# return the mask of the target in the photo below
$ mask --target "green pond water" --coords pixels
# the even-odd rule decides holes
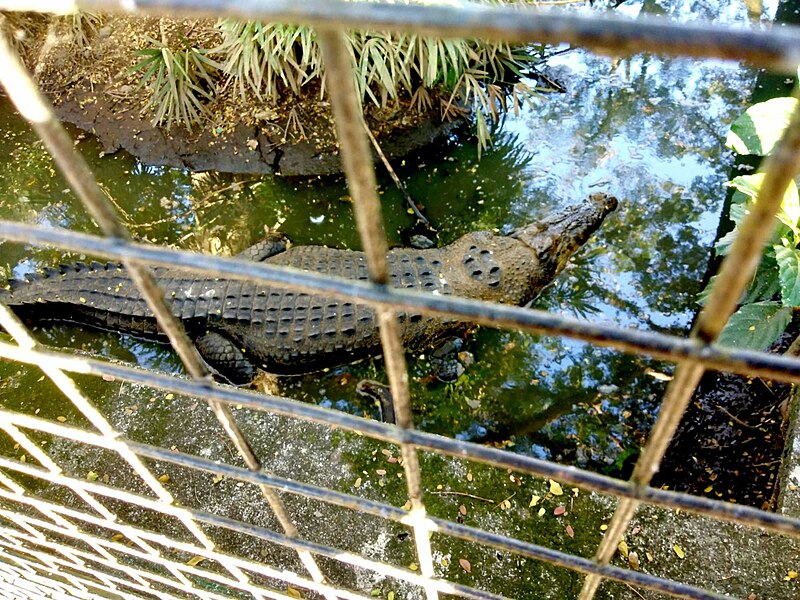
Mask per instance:
[[[722,146],[727,126],[746,107],[754,73],[737,65],[640,55],[619,61],[574,51],[550,59],[550,75],[565,84],[567,93],[547,95],[518,117],[509,116],[495,134],[495,146],[478,161],[475,145],[462,139],[441,144],[395,166],[412,196],[420,203],[446,243],[471,230],[485,229],[507,231],[601,190],[618,196],[621,206],[560,277],[534,304],[538,308],[657,331],[684,332],[693,314],[721,210],[730,158]],[[598,469],[614,469],[637,450],[654,417],[671,366],[562,339],[482,329],[466,342],[477,361],[455,384],[426,383],[430,370],[426,360],[410,357],[416,421],[421,429],[467,439],[510,444],[518,451]],[[76,143],[136,236],[156,243],[212,252],[234,253],[258,239],[265,226],[278,227],[296,243],[358,248],[359,242],[344,181],[336,178],[301,180],[199,173],[143,165],[124,153],[106,156],[90,137],[73,131]],[[0,211],[5,218],[95,232],[95,226],[54,169],[47,153],[26,126],[5,103],[0,111],[0,128],[6,150],[0,158]],[[371,405],[354,394],[355,383],[364,376],[385,380],[379,360],[278,382],[280,393],[358,414],[377,414]],[[67,345],[152,368],[180,372],[180,366],[168,348],[126,337],[61,328],[42,333],[48,345]],[[77,259],[54,250],[5,243],[0,246],[0,270],[4,276],[22,276],[40,266]],[[414,223],[393,183],[382,175],[381,196],[390,244],[400,244],[399,231]],[[18,368],[4,363],[3,402],[24,410],[30,409],[30,388],[17,386],[7,373]]]
[[[472,230],[493,229],[505,232],[601,190],[619,197],[620,208],[535,303],[536,308],[649,330],[683,334],[689,327],[712,251],[732,158],[722,147],[728,126],[748,105],[756,73],[737,64],[641,55],[617,60],[575,50],[550,58],[548,75],[565,85],[566,93],[543,96],[519,115],[509,115],[495,132],[495,144],[478,162],[476,145],[462,135],[395,164],[398,174],[447,243]],[[431,383],[425,356],[409,356],[415,423],[423,430],[507,447],[513,451],[619,475],[632,463],[655,417],[672,365],[562,339],[481,328],[465,342],[477,360],[455,384]],[[124,153],[106,155],[90,136],[71,130],[77,145],[135,236],[155,243],[215,253],[236,253],[260,237],[265,226],[282,230],[297,244],[320,244],[355,249],[360,247],[345,184],[341,178],[290,179],[199,173],[143,165]],[[97,228],[69,190],[37,138],[4,101],[0,105],[0,213],[4,218],[97,233]],[[114,382],[79,377],[81,388],[129,438],[193,451],[215,459],[237,461],[202,403]],[[344,489],[382,457],[378,445],[349,446],[341,433],[239,410],[244,429],[277,473]],[[386,381],[381,362],[376,360],[276,382],[280,394],[355,414],[377,417],[377,409],[355,394],[355,384],[364,377]],[[64,326],[38,332],[44,342],[163,371],[183,372],[169,348],[124,336]],[[0,402],[7,408],[86,425],[36,369],[4,362],[0,364]],[[436,486],[477,473],[486,475],[476,496],[519,486],[505,474],[423,456],[430,511],[454,518],[459,500],[436,495]],[[188,502],[199,497],[245,521],[269,518],[248,513],[249,500],[258,505],[256,488],[206,487],[211,478],[186,472],[178,494]],[[664,2],[633,2],[618,9],[633,16],[643,12],[740,22],[747,20],[744,3]],[[111,482],[137,489],[129,472],[112,457],[38,435],[78,475],[94,469]],[[0,246],[0,276],[20,277],[43,266],[89,258],[4,241]],[[383,212],[391,245],[400,245],[401,231],[414,224],[401,195],[379,167]],[[387,478],[360,486],[356,493],[404,504],[405,489],[398,466]],[[604,514],[588,511],[586,535],[567,540],[565,549],[591,556]],[[383,545],[386,556],[414,556],[397,540]],[[315,441],[301,459],[286,440]],[[546,494],[547,487],[520,490],[520,510],[525,510],[531,493]],[[9,438],[2,438],[0,450],[15,457],[20,452]],[[496,510],[480,523],[485,527],[502,517]],[[564,542],[562,528],[543,535]],[[578,584],[556,578],[565,589]]]

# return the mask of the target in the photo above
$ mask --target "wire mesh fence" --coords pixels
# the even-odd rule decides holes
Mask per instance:
[[[431,5],[331,2],[110,1],[96,0],[72,3],[0,1],[0,9],[48,10],[83,9],[191,16],[229,16],[314,25],[324,57],[341,154],[372,283],[354,282],[239,260],[199,255],[135,243],[5,38],[0,41],[0,81],[21,114],[30,121],[105,237],[0,220],[0,239],[77,250],[122,261],[192,378],[188,379],[44,349],[9,309],[0,303],[0,324],[17,343],[0,342],[0,357],[37,365],[73,405],[82,427],[0,408],[0,426],[31,461],[0,457],[0,578],[5,582],[0,597],[219,598],[296,598],[306,592],[328,598],[370,598],[369,579],[375,575],[403,584],[407,593],[485,599],[503,598],[495,590],[450,581],[438,572],[433,549],[448,537],[584,574],[580,599],[593,599],[604,579],[681,598],[726,598],[723,594],[610,563],[637,509],[643,504],[680,510],[800,538],[800,520],[774,513],[650,487],[650,482],[704,370],[715,369],[800,382],[800,360],[714,345],[754,270],[788,184],[800,171],[800,112],[796,113],[777,149],[767,160],[764,188],[724,263],[707,303],[688,339],[640,331],[528,309],[401,291],[388,286],[387,250],[370,151],[341,33],[349,27],[521,41],[572,42],[604,53],[621,54],[647,50],[699,57],[736,58],[780,71],[793,72],[800,60],[800,32],[792,28],[764,31],[643,19],[633,22],[612,17],[469,5]],[[629,482],[499,449],[429,434],[415,430],[397,311],[413,309],[424,315],[454,318],[498,327],[559,335],[678,363],[656,423]],[[371,306],[377,314],[397,425],[386,424],[308,404],[213,383],[205,366],[164,299],[149,270],[155,264],[353,300]],[[572,554],[523,539],[428,514],[422,476],[431,456],[450,456],[454,460],[549,479],[610,498],[613,515],[592,557]],[[308,435],[354,434],[376,442],[397,467],[405,506],[273,474],[243,410],[280,419],[278,427],[306,427]],[[81,390],[74,377],[97,376],[204,401],[234,452],[231,462],[127,439]],[[258,518],[214,510],[209,478],[199,479],[200,493],[191,502],[170,492],[169,478],[158,474],[166,464],[187,474],[206,474],[235,483],[228,493],[257,495]],[[411,562],[402,567],[389,557],[379,560],[350,551],[352,537],[377,527],[414,540]],[[80,478],[62,468],[53,441],[103,454],[120,478]],[[312,533],[330,507],[362,520],[321,542]],[[42,493],[47,485],[63,495]]]

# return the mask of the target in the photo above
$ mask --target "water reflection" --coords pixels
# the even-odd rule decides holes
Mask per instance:
[[[625,60],[598,57],[576,50],[552,57],[550,75],[566,86],[566,93],[546,97],[517,117],[508,117],[496,134],[495,146],[477,163],[475,145],[453,139],[395,166],[408,189],[440,232],[442,244],[475,229],[509,230],[600,190],[618,195],[621,208],[537,302],[536,307],[641,328],[675,332],[685,331],[693,313],[721,208],[729,160],[721,144],[729,124],[745,107],[754,74],[736,65],[639,55]],[[515,448],[520,451],[604,470],[620,469],[635,455],[652,421],[671,367],[566,340],[482,329],[470,337],[469,348],[478,360],[458,382],[446,386],[432,381],[426,357],[415,357],[410,364],[417,422],[426,430]],[[135,235],[145,240],[215,253],[235,253],[262,234],[265,226],[285,231],[296,243],[360,247],[346,187],[342,179],[302,180],[186,173],[178,170],[143,166],[125,155],[104,156],[96,142],[84,138],[79,145]],[[0,159],[3,217],[88,231],[97,230],[55,172],[43,148],[6,108],[0,111],[0,125],[9,150]],[[323,374],[281,380],[281,392],[356,413],[378,414],[353,392],[360,377],[383,378],[380,362],[365,362]],[[76,345],[91,352],[172,371],[180,368],[169,350],[124,337],[91,334],[65,328],[46,333],[48,343]],[[57,251],[1,244],[0,264],[14,276],[64,259]],[[391,245],[400,244],[402,230],[414,224],[402,197],[388,178],[381,178],[381,197]],[[626,13],[662,12],[711,18],[720,10],[716,3],[647,2],[624,4]],[[721,11],[727,21],[747,18],[742,3]],[[1,364],[2,375],[17,367]]]

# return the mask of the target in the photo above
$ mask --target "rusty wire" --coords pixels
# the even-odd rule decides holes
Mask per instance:
[[[446,4],[351,2],[339,0],[238,0],[234,3],[227,0],[1,0],[0,5],[4,9],[64,13],[76,10],[161,15],[181,14],[187,17],[216,17],[222,15],[238,18],[297,24],[302,23],[322,29],[349,28],[404,32],[410,31],[443,37],[472,37],[513,42],[570,43],[601,53],[619,56],[645,51],[673,55],[741,60],[779,72],[794,73],[800,60],[800,34],[795,26],[767,29],[743,29],[705,22],[676,22],[666,18],[642,15],[632,19],[609,13],[584,13],[555,10],[528,5],[523,8],[479,5],[463,2]]]
[[[749,213],[742,221],[739,232],[721,266],[717,280],[690,336],[711,343],[719,336],[756,270],[761,259],[763,249],[774,229],[774,218],[780,209],[786,190],[800,171],[800,107],[797,107],[773,153],[765,159],[763,183]],[[679,365],[667,388],[657,419],[634,469],[631,479],[636,485],[648,485],[659,468],[661,461],[705,370],[701,362],[689,360]],[[632,499],[622,499],[618,506],[595,557],[598,564],[608,564],[616,551],[618,542],[623,536],[640,503]],[[592,600],[602,580],[593,573],[587,576],[579,600]]]
[[[749,508],[649,488],[649,481],[705,368],[718,368],[800,382],[800,360],[721,348],[713,344],[732,311],[745,282],[755,267],[787,180],[800,170],[800,112],[768,165],[762,197],[746,219],[706,307],[688,340],[460,299],[429,297],[386,288],[386,248],[369,151],[339,34],[340,28],[355,27],[523,41],[578,43],[599,52],[625,54],[645,50],[700,57],[735,58],[789,73],[800,60],[800,36],[796,27],[764,32],[704,24],[670,23],[662,19],[625,19],[495,7],[413,6],[322,1],[247,0],[233,4],[217,0],[80,0],[74,3],[29,0],[23,9],[59,10],[78,8],[109,11],[250,17],[318,26],[343,158],[373,284],[348,282],[238,261],[204,257],[133,244],[114,211],[29,78],[0,40],[0,78],[23,114],[31,121],[78,195],[95,217],[107,239],[0,221],[0,237],[76,249],[122,258],[195,382],[43,350],[4,305],[0,304],[0,325],[12,333],[20,346],[0,342],[0,356],[38,364],[99,431],[99,435],[0,409],[0,427],[42,464],[38,467],[0,457],[0,498],[35,510],[42,518],[2,509],[0,515],[14,526],[0,528],[0,566],[15,564],[25,578],[19,586],[37,593],[51,585],[76,596],[96,590],[133,598],[138,593],[165,598],[174,597],[154,584],[211,598],[229,597],[198,589],[190,577],[201,574],[256,597],[287,598],[285,594],[253,584],[246,573],[269,569],[220,552],[197,524],[225,527],[296,550],[310,574],[310,579],[268,571],[272,576],[327,596],[363,600],[361,595],[327,584],[312,557],[313,553],[422,586],[431,600],[443,593],[484,600],[500,600],[498,595],[434,578],[428,532],[437,531],[586,573],[581,600],[590,600],[604,577],[683,598],[723,598],[714,592],[608,565],[617,542],[640,503],[672,507],[799,536],[799,521]],[[679,363],[655,427],[629,483],[575,469],[415,431],[411,417],[406,370],[394,311],[400,306],[436,316],[457,317],[491,325],[564,335],[631,352],[643,352]],[[210,384],[207,373],[143,264],[165,264],[345,296],[371,304],[377,312],[399,428],[271,396],[259,395]],[[617,511],[593,561],[425,515],[417,454],[421,448],[554,478],[621,498]],[[272,476],[264,470],[227,408],[232,403],[346,428],[401,445],[412,512]],[[249,469],[235,468],[124,440],[66,376],[65,371],[106,375],[206,398]],[[403,523],[413,529],[422,573],[417,574],[299,538],[275,490],[287,491]],[[258,485],[284,527],[284,535],[199,510],[180,507],[141,461],[142,456],[227,475]],[[21,429],[44,431],[116,451],[152,489],[155,499],[67,476]],[[99,498],[114,497],[174,516],[190,531],[196,542],[186,547],[221,564],[228,575],[188,567],[164,557],[156,544],[175,545],[174,539],[119,523]],[[89,510],[76,510],[37,498],[8,476],[7,471],[59,482],[76,492]],[[80,521],[118,530],[134,545],[125,546],[86,533]],[[121,564],[112,549],[164,567],[172,578]],[[88,542],[90,553],[47,540],[47,531]],[[23,8],[17,0],[0,0],[0,8]],[[90,568],[97,562],[112,572]]]

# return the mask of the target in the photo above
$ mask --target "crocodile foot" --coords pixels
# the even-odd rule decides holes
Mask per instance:
[[[201,356],[218,376],[235,385],[246,385],[252,382],[256,374],[256,369],[240,349],[229,339],[218,333],[211,331],[204,334],[194,340],[197,349]]]
[[[261,262],[286,250],[290,244],[289,238],[283,234],[278,232],[269,232],[263,239],[236,255],[237,257],[257,262]]]

